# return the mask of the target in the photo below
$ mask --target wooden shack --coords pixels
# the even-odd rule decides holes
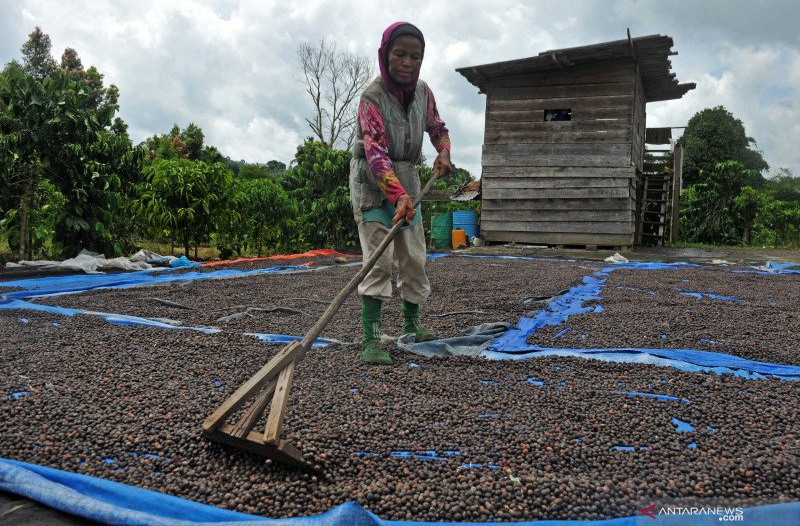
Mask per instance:
[[[482,194],[480,229],[482,239],[492,242],[621,247],[634,245],[641,230],[641,194],[647,102],[679,99],[696,85],[692,83],[680,85],[670,70],[673,40],[668,36],[654,35],[627,39],[587,46],[547,51],[533,57],[456,69],[486,96],[485,138],[483,147],[481,188]]]

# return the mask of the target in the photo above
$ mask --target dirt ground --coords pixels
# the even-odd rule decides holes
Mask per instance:
[[[321,335],[342,343],[312,350],[297,368],[285,425],[286,435],[321,471],[299,472],[205,440],[200,433],[202,421],[279,350],[247,333],[304,334],[360,266],[356,256],[341,264],[329,258],[245,263],[202,270],[249,269],[312,263],[315,270],[232,278],[178,281],[166,286],[100,290],[30,300],[35,304],[170,320],[189,327],[218,327],[218,333],[112,324],[95,315],[66,316],[30,310],[0,310],[0,378],[8,396],[0,401],[0,456],[127,483],[226,508],[269,517],[311,516],[352,500],[386,519],[437,521],[496,521],[548,519],[598,519],[634,515],[652,503],[746,506],[800,500],[800,383],[772,378],[753,379],[640,364],[620,364],[580,358],[548,357],[505,362],[463,357],[427,359],[397,350],[391,340],[384,343],[397,362],[391,367],[368,366],[359,360],[360,303],[351,296]],[[587,348],[635,347],[706,350],[769,363],[800,365],[794,344],[800,331],[800,275],[755,274],[750,267],[770,261],[800,262],[800,252],[725,249],[711,251],[646,249],[621,254],[631,260],[694,263],[668,270],[617,269],[606,273],[596,312],[580,314],[528,336],[528,342],[544,347]],[[602,260],[614,252],[513,246],[477,247],[428,262],[433,292],[423,311],[423,323],[441,336],[453,336],[481,322],[515,322],[546,306],[525,304],[522,299],[556,295],[611,267]],[[384,333],[395,338],[401,331],[400,299],[396,297],[384,306]],[[523,256],[527,259],[471,257],[489,255]]]

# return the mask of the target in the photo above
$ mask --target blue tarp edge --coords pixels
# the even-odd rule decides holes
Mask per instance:
[[[184,526],[205,524],[219,526],[247,523],[266,526],[440,526],[447,524],[462,526],[481,526],[489,523],[469,522],[423,522],[382,520],[356,503],[347,502],[317,516],[300,518],[272,519],[230,511],[153,491],[79,474],[9,459],[0,459],[0,489],[19,495],[72,515],[107,524],[118,525]],[[589,521],[552,520],[517,522],[515,526],[635,526],[645,520],[654,526],[685,524],[700,526],[720,523],[717,516],[660,515],[655,519],[638,516]],[[766,524],[778,526],[795,526],[800,523],[800,502],[759,506],[743,509],[744,524]]]
[[[0,299],[25,299],[40,296],[57,295],[103,288],[122,288],[133,287],[178,281],[189,281],[199,279],[219,279],[251,276],[268,273],[287,273],[317,270],[325,267],[311,267],[300,265],[294,266],[278,266],[249,270],[222,269],[208,272],[192,271],[181,273],[172,273],[180,269],[166,269],[139,271],[115,274],[87,274],[64,276],[56,276],[8,281],[0,283],[4,287],[15,287],[24,289],[20,291],[12,291],[0,295]]]
[[[510,351],[484,350],[480,355],[493,360],[518,360],[557,355],[567,355],[616,362],[633,362],[669,366],[684,370],[708,370],[714,372],[735,374],[739,376],[764,378],[760,375],[768,375],[787,380],[800,380],[800,366],[796,366],[753,361],[732,355],[687,349],[610,348],[546,348],[535,346],[531,346]],[[656,359],[647,359],[652,356]]]

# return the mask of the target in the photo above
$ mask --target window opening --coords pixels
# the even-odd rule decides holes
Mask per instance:
[[[572,114],[572,109],[549,109],[544,111],[544,121],[570,121]]]

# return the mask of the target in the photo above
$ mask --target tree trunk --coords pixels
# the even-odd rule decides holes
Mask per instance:
[[[20,203],[20,225],[18,259],[21,260],[32,257],[32,254],[29,255],[30,249],[28,242],[30,226],[29,223],[30,211],[33,201],[38,171],[37,168],[38,164],[35,158],[31,162],[27,175],[23,192]]]
[[[184,255],[188,258],[189,258],[190,252],[190,244],[188,231],[184,230],[183,235]]]

